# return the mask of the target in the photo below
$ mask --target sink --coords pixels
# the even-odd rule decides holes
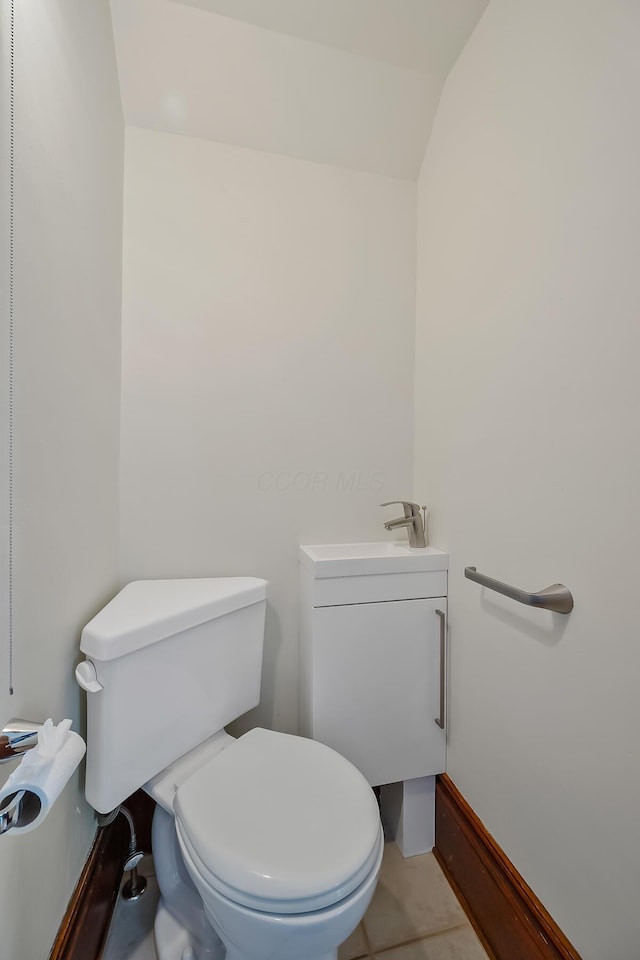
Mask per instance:
[[[383,574],[440,571],[446,571],[448,567],[448,554],[431,547],[423,548],[412,548],[405,542],[382,541],[378,542],[323,544],[301,546],[299,552],[300,563],[315,579]]]

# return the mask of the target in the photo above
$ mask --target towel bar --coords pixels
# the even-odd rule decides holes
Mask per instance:
[[[563,614],[570,613],[574,605],[573,596],[565,585],[557,583],[535,593],[529,593],[520,589],[501,582],[485,575],[478,573],[476,568],[472,566],[467,566],[464,571],[465,577],[505,596],[527,605]]]

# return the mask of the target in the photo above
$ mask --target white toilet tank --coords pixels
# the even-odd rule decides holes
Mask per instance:
[[[138,581],[129,584],[83,628],[80,647],[86,658],[76,669],[77,680],[87,692],[87,749],[86,798],[101,814],[109,811],[171,763],[259,703],[260,691],[267,582],[256,578],[207,578],[199,579]]]

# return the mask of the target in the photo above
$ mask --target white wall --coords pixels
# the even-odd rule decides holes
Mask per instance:
[[[3,656],[0,721],[17,715],[33,719],[71,717],[75,728],[83,728],[82,697],[73,679],[80,629],[117,587],[117,534],[123,133],[108,0],[16,0],[15,5],[16,65],[16,194],[15,543],[15,696],[8,697],[6,660]],[[90,845],[96,823],[83,797],[83,774],[79,770],[40,829],[17,838],[10,833],[0,839],[1,956],[15,960],[46,957]],[[9,3],[2,4],[2,52],[7,51]],[[3,339],[6,333],[6,301],[3,297]],[[4,102],[2,126],[9,122]]]
[[[416,486],[431,505],[433,543],[450,550],[451,708],[448,773],[586,960],[635,960],[640,942],[638,831],[640,788],[638,757],[640,649],[637,624],[639,355],[640,141],[640,6],[619,0],[493,0],[446,84],[419,184],[418,319],[416,367]],[[530,590],[561,580],[574,592],[575,609],[569,618],[527,610],[462,578],[465,564]]]
[[[269,0],[269,4],[261,0],[172,0],[224,16],[255,24],[267,29],[350,52],[362,58],[378,60],[423,72],[437,74],[444,80],[487,5],[488,0],[456,0],[452,3],[444,3],[440,0],[403,0],[400,6],[397,0],[324,0]]]
[[[271,580],[272,599],[268,616],[262,705],[251,720],[289,731],[297,728],[297,544],[383,537],[381,501],[406,495],[411,483],[415,266],[415,183],[178,136],[126,128],[123,312],[122,480],[122,578],[257,575]]]
[[[446,71],[436,71],[431,75],[360,56],[320,43],[316,43],[169,0],[111,0],[125,119],[129,125],[216,141],[399,177],[416,179]]]

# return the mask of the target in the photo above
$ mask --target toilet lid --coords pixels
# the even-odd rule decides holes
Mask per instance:
[[[255,729],[246,734],[205,765],[178,788],[174,805],[180,843],[203,880],[236,902],[268,912],[304,912],[332,904],[347,896],[364,880],[375,863],[380,842],[379,809],[369,783],[351,763],[330,748],[318,742],[262,729]]]

